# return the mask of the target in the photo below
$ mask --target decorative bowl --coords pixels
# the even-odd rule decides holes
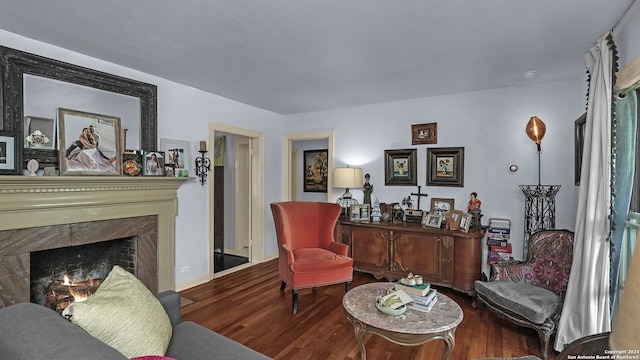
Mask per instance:
[[[395,309],[388,307],[382,305],[377,302],[376,301],[376,306],[378,310],[388,315],[392,315],[395,316],[400,315],[406,312],[408,306],[404,305],[403,305]]]

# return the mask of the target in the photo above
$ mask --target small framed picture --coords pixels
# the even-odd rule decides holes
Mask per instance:
[[[162,151],[149,151],[145,152],[144,159],[144,165],[143,176],[165,176],[164,165],[165,167],[165,153]]]
[[[459,210],[453,210],[452,214],[451,214],[454,221],[456,225],[456,227],[459,227],[462,219],[463,212]]]
[[[370,218],[370,213],[371,213],[369,204],[352,204],[350,210],[350,221],[355,222],[369,222]]]
[[[466,213],[464,213],[461,218],[460,225],[460,230],[464,232],[469,232],[472,220],[472,214]]]
[[[427,144],[437,144],[437,123],[428,123],[424,124],[413,124],[411,134],[412,132],[412,145]]]
[[[442,215],[446,215],[454,210],[454,199],[450,198],[431,198],[431,206],[430,213],[436,213]]]
[[[18,137],[17,133],[13,132],[0,131],[0,174],[7,175],[17,175],[22,174],[21,161],[21,156],[22,152],[18,150]]]
[[[142,176],[144,163],[143,156],[141,151],[127,151],[122,155],[123,163],[122,169],[125,176]]]
[[[176,176],[175,173],[175,166],[172,164],[165,164],[164,168],[165,170],[165,175],[171,177]]]
[[[423,226],[431,227],[436,228],[440,228],[441,226],[443,216],[439,214],[433,213],[424,213],[422,223]]]
[[[191,144],[189,141],[161,138],[160,141],[160,150],[164,152],[166,156],[165,166],[168,165],[173,165],[174,170],[173,175],[165,174],[168,176],[179,176],[179,171],[184,170],[188,175],[191,164],[190,149]]]
[[[385,185],[417,185],[417,160],[416,162],[417,153],[417,149],[404,149],[400,150],[385,150]]]
[[[464,147],[451,147],[447,148],[427,148],[427,186],[439,186],[464,187]]]

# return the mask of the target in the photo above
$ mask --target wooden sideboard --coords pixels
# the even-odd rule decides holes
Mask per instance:
[[[484,231],[477,231],[468,233],[425,227],[418,223],[406,223],[402,224],[339,222],[336,229],[337,240],[349,246],[349,252],[354,261],[354,270],[369,273],[378,278],[393,280],[404,278],[409,272],[422,275],[425,281],[435,285],[445,286],[474,297],[475,293],[474,281],[481,278],[482,242]]]

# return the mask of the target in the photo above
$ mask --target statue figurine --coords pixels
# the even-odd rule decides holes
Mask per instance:
[[[477,197],[477,193],[472,191],[471,196],[468,205],[468,212],[472,214],[472,220],[470,228],[472,229],[481,230],[481,220],[480,220],[482,216],[481,211],[481,201]]]
[[[363,204],[367,204],[371,205],[371,194],[373,191],[373,185],[370,184],[370,174],[368,173],[364,175],[365,181],[363,185],[363,189],[364,195]]]
[[[472,212],[472,210],[476,209],[480,210],[481,206],[481,202],[478,198],[477,200],[477,194],[476,192],[472,192],[471,194],[471,198],[468,203],[468,208],[469,212]]]

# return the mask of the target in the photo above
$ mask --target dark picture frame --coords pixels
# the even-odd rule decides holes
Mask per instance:
[[[21,159],[22,151],[21,151],[17,132],[4,131],[0,131],[0,175],[20,175],[22,172]]]
[[[574,175],[575,185],[580,186],[583,151],[585,140],[586,114],[585,111],[579,118],[575,120],[574,148],[575,153],[574,168]]]
[[[328,149],[319,149],[317,150],[305,150],[303,153],[303,164],[304,162],[303,170],[304,172],[303,177],[304,181],[303,190],[305,192],[317,192],[326,193],[328,184]]]
[[[165,167],[166,159],[164,151],[144,151],[144,161],[143,176],[166,176]]]
[[[464,187],[464,147],[448,147],[444,148],[427,148],[427,186],[439,186]]]
[[[417,186],[417,149],[399,149],[397,150],[385,150],[385,186],[392,186],[397,185],[399,186],[410,185]]]
[[[437,144],[437,123],[427,123],[423,124],[414,124],[411,126],[412,140],[412,145],[427,144]]]
[[[60,171],[61,175],[103,175],[120,176],[122,172],[122,157],[120,141],[120,117],[91,113],[77,110],[58,108],[59,141],[60,145],[59,158]],[[89,131],[92,127],[95,131]]]

